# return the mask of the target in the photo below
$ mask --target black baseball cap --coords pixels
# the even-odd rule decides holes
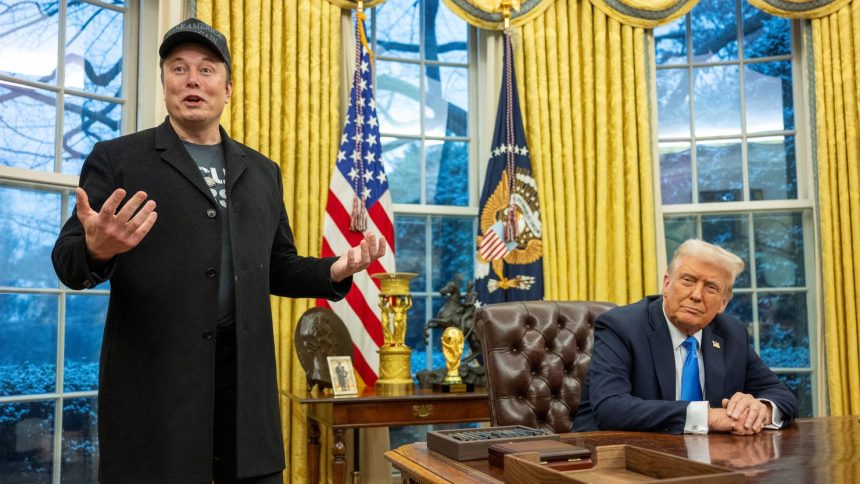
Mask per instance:
[[[226,38],[223,34],[201,20],[191,17],[178,24],[165,33],[162,43],[159,49],[159,54],[162,60],[167,56],[174,47],[182,43],[198,43],[207,46],[220,56],[222,60],[226,63],[228,70],[232,70],[230,54]]]

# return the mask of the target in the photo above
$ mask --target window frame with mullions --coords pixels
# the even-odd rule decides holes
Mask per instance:
[[[48,18],[57,29],[57,54],[55,79],[47,82],[22,78],[7,74],[0,74],[0,83],[48,92],[55,97],[54,140],[53,167],[46,171],[15,166],[0,166],[0,188],[25,192],[54,193],[60,197],[59,214],[52,205],[44,219],[54,219],[56,225],[52,229],[58,233],[74,206],[74,190],[78,183],[79,175],[63,173],[64,137],[67,96],[87,102],[109,102],[117,105],[122,111],[119,117],[119,134],[128,134],[136,130],[139,115],[138,94],[139,39],[144,22],[140,0],[124,0],[120,5],[94,0],[80,0],[85,8],[96,7],[98,12],[111,11],[122,14],[122,34],[121,57],[122,68],[120,94],[116,96],[88,92],[85,88],[67,86],[66,81],[67,31],[69,24],[66,0],[58,0],[55,19]],[[83,431],[80,442],[75,443],[64,422],[66,407],[82,400],[90,401],[85,405],[94,410],[98,393],[97,380],[93,381],[93,389],[77,390],[68,386],[66,336],[70,330],[67,319],[70,298],[91,297],[103,298],[104,302],[95,303],[107,310],[108,287],[101,287],[84,291],[71,290],[56,280],[56,284],[49,287],[28,287],[12,285],[0,287],[0,295],[42,295],[56,297],[56,320],[53,324],[54,359],[53,391],[44,393],[12,393],[0,395],[0,406],[43,404],[53,406],[52,413],[38,425],[50,424],[50,429],[33,436],[44,445],[46,436],[50,435],[50,450],[43,449],[51,463],[43,467],[40,472],[51,476],[51,482],[57,483],[83,472],[88,474],[84,478],[96,478],[98,455],[96,421],[83,422],[88,429]],[[10,466],[4,469],[0,465],[0,479],[18,476],[1,472],[19,472]],[[77,470],[70,467],[71,461],[80,458],[86,467]],[[149,7],[146,15],[149,22],[157,11]],[[99,334],[99,341],[92,341],[86,347],[98,348],[101,342]],[[48,463],[40,461],[32,461],[38,467]],[[103,317],[98,323],[104,325]],[[15,424],[15,429],[24,420]],[[16,367],[24,362],[12,364]]]
[[[808,109],[810,95],[810,47],[808,22],[790,21],[791,53],[782,56],[758,57],[751,62],[745,58],[743,15],[738,15],[736,20],[738,51],[736,59],[716,62],[693,62],[691,12],[683,17],[685,25],[685,61],[652,66],[652,96],[657,99],[657,75],[660,70],[687,69],[689,136],[661,137],[658,129],[654,129],[654,169],[659,267],[665,268],[671,255],[668,251],[682,241],[668,241],[667,227],[672,221],[685,218],[691,219],[696,233],[690,235],[701,238],[703,229],[702,218],[717,216],[735,217],[746,221],[749,287],[735,287],[734,296],[750,296],[752,320],[743,322],[750,324],[752,346],[760,354],[762,347],[759,296],[764,295],[805,293],[806,325],[808,336],[809,366],[770,368],[777,374],[785,377],[809,375],[811,415],[820,415],[824,409],[823,382],[820,375],[822,366],[821,336],[819,253],[817,206],[815,200],[812,143],[812,126]],[[795,214],[800,217],[802,230],[804,284],[790,287],[775,287],[759,286],[756,273],[757,265],[755,218],[768,215]],[[748,133],[746,92],[744,87],[745,67],[753,63],[790,60],[792,72],[792,98],[794,105],[794,128],[777,131]],[[696,136],[694,68],[715,65],[738,65],[741,127],[738,133],[701,137]],[[748,141],[775,136],[795,136],[796,198],[750,200]],[[699,141],[741,140],[742,201],[714,202],[701,202],[697,195],[696,146]],[[662,204],[660,149],[662,143],[687,143],[690,154],[691,203]],[[736,14],[741,14],[742,0],[735,0]],[[655,41],[655,63],[657,45]]]

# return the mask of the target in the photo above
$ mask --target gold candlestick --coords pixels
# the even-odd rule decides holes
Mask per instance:
[[[413,387],[413,381],[411,375],[411,350],[405,343],[407,316],[407,311],[412,305],[412,299],[409,290],[409,285],[412,279],[418,275],[414,273],[379,273],[371,275],[380,281],[381,285],[379,298],[380,316],[385,341],[379,351],[380,357],[380,371],[376,386],[377,393],[384,394],[404,394],[410,392]]]

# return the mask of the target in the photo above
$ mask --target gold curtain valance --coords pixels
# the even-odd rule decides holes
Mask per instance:
[[[667,24],[689,12],[698,2],[698,0],[589,0],[589,2],[609,17],[626,25],[643,28],[652,28]]]
[[[812,19],[824,17],[836,11],[845,5],[851,2],[851,0],[748,0],[749,4],[772,15],[788,18],[805,19]]]
[[[328,0],[331,4],[341,8],[342,9],[346,9],[353,10],[357,8],[357,0]],[[364,0],[363,4],[363,8],[366,9],[376,6],[384,2],[386,0]]]
[[[444,0],[445,4],[452,12],[470,24],[476,27],[491,30],[504,30],[504,18],[497,10],[496,4],[501,4],[501,0]],[[546,10],[556,0],[520,0],[520,10],[511,10],[510,26],[515,27],[526,24]],[[489,9],[491,5],[495,7]]]
[[[651,28],[666,24],[684,15],[695,6],[698,0],[587,0],[607,16],[623,24],[634,27]],[[497,10],[501,0],[444,0],[449,9],[472,25],[483,29],[500,30],[504,28],[503,17]],[[511,11],[511,26],[515,27],[524,25],[550,7],[557,0],[520,0],[520,11]],[[329,0],[333,1],[346,1],[344,0]]]

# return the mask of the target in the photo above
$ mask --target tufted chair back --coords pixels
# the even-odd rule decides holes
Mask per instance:
[[[605,302],[571,301],[530,301],[493,304],[480,308],[476,314],[476,329],[481,339],[493,425],[521,425],[546,429],[556,433],[569,432],[579,404],[591,356],[595,318],[616,305]]]

